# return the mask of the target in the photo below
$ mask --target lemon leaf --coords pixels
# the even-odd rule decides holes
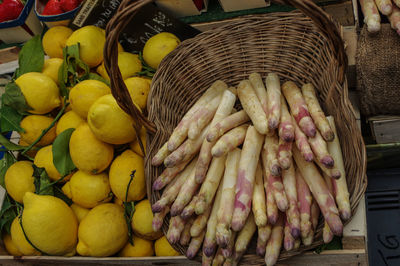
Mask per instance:
[[[19,68],[15,71],[15,77],[17,78],[22,75],[29,72],[41,72],[43,68],[44,62],[44,51],[43,49],[40,35],[33,36],[33,38],[26,42],[19,53],[19,60],[18,58]]]
[[[6,194],[6,195],[4,199],[0,213],[0,233],[4,230],[8,233],[10,234],[10,230],[12,222],[16,218],[18,214],[17,209],[17,207],[13,199]]]
[[[34,177],[35,193],[41,195],[50,195],[54,196],[54,192],[52,184],[44,168],[37,167],[36,165],[33,165],[34,170],[33,175]]]
[[[0,162],[0,184],[4,189],[5,187],[5,174],[9,167],[16,162],[16,160],[14,156],[9,152],[5,152],[3,159]]]
[[[0,135],[0,144],[3,145],[6,151],[14,151],[23,150],[27,147],[15,144],[11,142],[5,137],[1,134]],[[5,150],[0,150],[3,151]]]
[[[54,165],[59,173],[63,176],[68,174],[72,172],[76,167],[73,162],[70,155],[69,146],[69,142],[72,134],[75,129],[73,128],[69,128],[57,136],[53,143],[52,149],[53,155],[53,161]]]
[[[127,201],[128,197],[129,189],[135,175],[136,171],[137,170],[133,170],[130,176],[130,179],[128,183],[126,191],[125,200],[123,203],[124,207],[124,215],[128,228],[128,240],[131,245],[134,245],[133,240],[133,231],[131,225],[132,218],[135,211],[135,207],[134,202],[129,202]]]
[[[86,79],[92,80],[96,80],[100,81],[104,83],[108,86],[110,86],[110,82],[99,75],[95,73],[88,73],[88,76],[87,74]],[[83,81],[83,79],[79,80],[82,81]]]
[[[12,108],[22,115],[25,115],[27,111],[31,109],[27,103],[18,85],[14,82],[9,82],[5,87],[5,91],[3,95],[2,96],[2,105],[4,106],[8,106]]]
[[[2,106],[0,110],[0,115],[1,115],[0,119],[0,123],[1,133],[7,132],[11,131],[24,132],[24,129],[20,127],[20,123],[23,117],[23,116],[14,109],[8,106]]]

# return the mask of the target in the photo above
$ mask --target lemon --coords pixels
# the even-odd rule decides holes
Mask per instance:
[[[78,235],[79,241],[77,247],[77,252],[83,256],[94,256],[98,257],[103,256],[111,256],[120,250],[126,243],[128,239],[128,228],[124,216],[124,211],[122,207],[111,203],[105,203],[107,204],[102,204],[92,209],[81,222],[79,226]]]
[[[2,239],[6,250],[10,255],[17,256],[21,256],[23,255],[18,249],[14,243],[11,238],[11,235],[7,233],[4,233]]]
[[[154,247],[156,256],[178,256],[181,254],[173,248],[169,243],[166,237],[164,236],[155,241]]]
[[[114,150],[112,145],[103,142],[97,139],[92,132],[89,127],[88,123],[83,123],[75,129],[71,136],[69,145],[71,158],[76,167],[80,170],[93,174],[101,173],[104,170],[109,166],[113,158]]]
[[[63,26],[57,26],[50,28],[44,35],[42,41],[43,48],[46,54],[52,58],[63,58],[63,49],[66,45],[67,40],[73,32],[70,28]]]
[[[145,79],[140,77],[131,77],[133,78],[129,78],[124,81],[126,86],[127,86],[128,90],[133,101],[142,109],[146,108],[147,102],[147,98],[150,90],[150,86],[149,82]]]
[[[27,161],[18,161],[11,165],[7,170],[5,176],[5,183],[6,189],[9,195],[17,202],[22,203],[24,194],[27,192],[34,192],[35,190],[34,179],[33,174],[34,170],[31,162]]]
[[[121,73],[123,79],[125,79],[134,75],[138,72],[140,72],[142,68],[142,65],[140,60],[137,54],[133,54],[128,52],[119,52],[118,55],[118,66]],[[108,80],[110,79],[106,70],[103,62],[97,69],[97,71],[103,78]]]
[[[58,77],[59,69],[61,66],[63,62],[63,60],[59,58],[49,58],[51,59],[46,59],[43,66],[42,73],[49,77],[57,84],[58,84]]]
[[[82,117],[83,119],[87,119],[88,112],[92,104],[99,98],[104,95],[112,93],[111,92],[110,88],[104,83],[100,81],[96,80],[84,80],[73,87],[70,91],[69,97],[72,110]]]
[[[11,225],[11,237],[12,241],[20,252],[24,255],[40,255],[41,253],[34,248],[32,246],[26,239],[21,226],[20,221],[18,217],[16,217],[13,221]]]
[[[74,203],[69,207],[73,210],[74,213],[77,218],[79,223],[85,218],[88,213],[89,213],[90,209],[85,208],[78,205]]]
[[[134,122],[131,116],[130,116],[121,109],[112,95],[108,94],[101,97],[93,103],[89,111],[88,116],[88,121],[90,128],[95,136],[99,139],[107,143],[114,144],[121,144],[128,143],[134,140],[136,136],[135,131],[133,127]]]
[[[53,121],[53,118],[45,116],[39,115],[28,115],[22,120],[20,124],[21,128],[23,128],[25,132],[20,132],[21,139],[24,143],[31,144],[41,135],[42,131],[49,127]],[[48,145],[52,143],[56,137],[56,133],[55,126],[53,126],[41,139],[36,145],[39,146],[44,146]]]
[[[110,167],[109,176],[111,188],[112,191],[116,197],[125,202],[126,193],[131,176],[132,172],[136,170],[135,174],[129,187],[128,198],[128,202],[132,201],[136,201],[140,200],[144,198],[146,194],[146,185],[144,171],[144,161],[142,157],[130,150],[127,150],[115,158]]]
[[[113,202],[118,205],[122,207],[123,207],[123,201],[116,197],[115,196]]]
[[[142,151],[139,143],[137,139],[134,140],[134,141],[130,143],[130,149],[140,156],[144,157],[144,155]],[[140,138],[142,142],[145,151],[146,153],[146,130],[143,126],[140,131]]]
[[[51,111],[55,108],[60,106],[61,102],[59,93],[59,89],[56,84],[51,78],[46,75],[42,73],[34,72],[30,72],[24,74],[17,78],[15,82],[19,86],[24,97],[27,103],[33,110],[27,110],[31,113],[36,114],[43,114],[47,113]]]
[[[57,124],[56,130],[56,134],[58,135],[67,129],[72,128],[76,129],[81,123],[85,121],[85,120],[81,118],[78,114],[73,111],[69,111],[62,115]]]
[[[27,192],[23,198],[24,208],[22,215],[22,225],[27,237],[36,248],[50,255],[73,255],[77,241],[78,221],[72,209],[63,201],[57,197],[46,195],[39,195],[29,192]]]
[[[123,249],[119,252],[119,256],[122,257],[144,257],[153,256],[154,254],[153,246],[153,242],[145,239],[140,238],[136,236],[133,236],[133,245],[132,245],[128,242]]]
[[[162,232],[160,231],[155,232],[152,227],[152,223],[153,215],[151,208],[150,203],[148,199],[144,199],[137,204],[135,206],[135,211],[132,217],[132,223],[131,221],[132,228],[135,234],[143,238],[150,240],[154,240],[162,236]]]
[[[95,175],[89,174],[81,171],[77,171],[71,178],[62,188],[62,190],[66,196],[70,198],[73,202],[85,208],[92,208],[102,203],[108,202],[112,199],[112,195],[109,195],[111,191],[107,173],[103,173]]]
[[[164,57],[172,51],[179,45],[180,41],[174,34],[166,32],[161,33],[157,34],[150,38],[145,44],[143,51],[143,58],[148,65],[155,69],[157,69],[160,63]]]
[[[53,162],[53,158],[52,145],[50,145],[40,149],[37,153],[34,159],[34,163],[36,166],[45,168],[46,172],[51,180],[55,181],[59,180],[62,176],[61,175],[56,168]],[[64,181],[68,180],[67,176],[65,179],[64,177]]]

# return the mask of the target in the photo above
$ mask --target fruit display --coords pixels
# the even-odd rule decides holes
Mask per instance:
[[[139,141],[146,143],[146,131],[143,127],[137,137],[134,127],[134,120],[120,108],[111,93],[109,78],[103,65],[104,30],[93,26],[86,26],[75,31],[63,26],[56,26],[49,29],[42,37],[36,36],[26,43],[19,54],[19,66],[1,98],[0,121],[2,133],[13,131],[19,133],[18,142],[12,142],[1,135],[1,143],[6,149],[4,159],[0,161],[0,185],[6,189],[7,193],[0,212],[0,228],[5,248],[11,255],[20,256],[26,255],[85,256],[101,257],[108,256],[138,257],[143,256],[174,256],[179,255],[168,243],[160,230],[153,230],[152,225],[153,216],[150,204],[146,197],[146,180],[144,168],[144,152],[140,148]],[[155,71],[141,55],[127,52],[119,45],[119,68],[122,73],[133,101],[141,110],[145,109],[151,83],[151,78]],[[63,7],[80,1],[49,1]],[[161,46],[164,39],[151,43]],[[159,54],[155,54],[155,60],[162,60]],[[147,51],[146,58],[154,59]]]
[[[3,22],[13,20],[18,18],[22,11],[24,7],[24,3],[22,1],[18,0],[2,0],[0,4],[0,23]]]
[[[73,10],[79,6],[83,0],[48,0],[44,7],[44,8],[41,14],[46,16],[57,15],[65,13]]]
[[[265,78],[254,72],[235,87],[230,87],[222,80],[215,81],[184,115],[173,131],[168,140],[153,157],[151,162],[153,166],[165,166],[164,171],[153,181],[152,190],[162,192],[160,198],[151,206],[154,213],[153,230],[160,230],[166,215],[171,216],[166,237],[170,243],[187,246],[186,256],[193,259],[198,253],[202,258],[203,265],[236,265],[246,251],[254,234],[258,231],[256,254],[265,257],[265,265],[275,265],[282,248],[287,251],[295,250],[302,244],[306,246],[312,244],[320,213],[324,219],[323,240],[328,244],[336,236],[342,236],[343,222],[351,218],[350,200],[341,148],[333,117],[324,114],[312,84],[305,84],[300,88],[292,81],[281,82],[277,73],[269,73]]]

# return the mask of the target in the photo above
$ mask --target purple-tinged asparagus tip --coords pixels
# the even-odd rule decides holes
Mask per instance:
[[[162,160],[161,162],[158,157],[154,156],[156,157],[153,157],[151,162],[152,166],[158,166],[162,164]]]
[[[179,208],[174,205],[173,204],[170,210],[170,213],[171,217],[180,215],[181,211]]]
[[[178,233],[174,231],[175,232],[172,232],[168,234],[167,233],[167,238],[170,243],[175,244],[179,241],[180,237],[180,234],[176,234]]]
[[[289,240],[285,240],[284,243],[284,249],[287,251],[289,251],[293,249],[294,248],[294,244],[293,241]]]
[[[308,162],[313,162],[314,158],[314,156],[312,152],[308,153],[304,153],[303,155],[304,159]]]
[[[191,218],[194,212],[194,210],[192,207],[191,209],[187,210],[189,209],[184,209],[180,215],[183,220],[186,220],[190,218],[190,216]]]
[[[333,168],[334,164],[334,159],[329,155],[327,155],[323,157],[320,162],[326,167],[330,169]]]
[[[162,220],[155,220],[153,219],[152,223],[152,227],[155,232],[161,229],[163,222]]]
[[[297,239],[300,235],[300,229],[295,227],[292,227],[291,230],[291,234],[293,238]]]
[[[315,137],[316,133],[316,129],[314,124],[311,124],[307,126],[304,130],[304,132],[307,136],[312,138]]]
[[[333,236],[332,232],[326,233],[327,232],[323,232],[323,240],[325,244],[329,243],[332,241],[334,234]]]
[[[330,130],[328,131],[323,133],[322,136],[323,137],[325,141],[330,142],[334,140],[335,136],[334,132]]]
[[[341,177],[341,172],[337,169],[333,169],[332,171],[331,178],[338,179]]]
[[[351,217],[351,213],[350,211],[340,210],[339,209],[339,213],[342,220],[345,221],[349,220]]]
[[[269,215],[268,217],[268,221],[271,225],[275,225],[278,219],[278,216],[276,215]]]
[[[158,201],[152,205],[152,209],[153,213],[158,213],[163,211],[165,207],[166,206],[164,206],[160,203]]]
[[[153,184],[153,190],[161,190],[165,185],[160,179],[156,179]]]
[[[277,164],[273,165],[272,165],[270,170],[272,175],[275,176],[280,176],[281,174],[282,167],[281,169],[280,165],[275,165]]]
[[[233,219],[235,218],[234,216],[231,224],[231,226],[234,231],[239,232],[243,227],[245,223],[245,221],[242,221],[238,219]]]
[[[278,126],[278,121],[276,119],[270,118],[268,121],[268,126],[269,130],[273,130],[277,128]]]
[[[189,246],[189,248],[187,250],[186,254],[187,258],[192,259],[195,257],[197,252],[194,250]]]
[[[229,248],[222,248],[222,255],[226,258],[228,258],[232,256],[233,252],[233,250]]]
[[[337,236],[341,236],[343,232],[343,225],[341,221],[339,216],[334,214],[332,214],[325,218],[326,222],[327,221],[330,228],[333,234]]]
[[[282,169],[287,170],[290,168],[291,162],[288,158],[283,158],[279,160],[280,165]]]
[[[257,255],[262,257],[265,256],[266,248],[262,246],[257,246],[256,249],[256,253]]]
[[[203,246],[203,251],[206,256],[209,257],[213,256],[215,252],[216,246],[216,244],[205,244],[204,248]]]

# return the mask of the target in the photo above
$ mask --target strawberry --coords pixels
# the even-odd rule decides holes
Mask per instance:
[[[62,8],[64,12],[67,12],[72,10],[78,7],[81,2],[80,0],[60,0],[61,5],[61,9]]]
[[[0,4],[0,23],[5,21],[17,19],[20,14],[24,7],[24,6],[20,0],[3,0]]]
[[[56,15],[64,13],[63,9],[62,11],[60,0],[49,0],[46,4],[42,13],[42,15]]]

